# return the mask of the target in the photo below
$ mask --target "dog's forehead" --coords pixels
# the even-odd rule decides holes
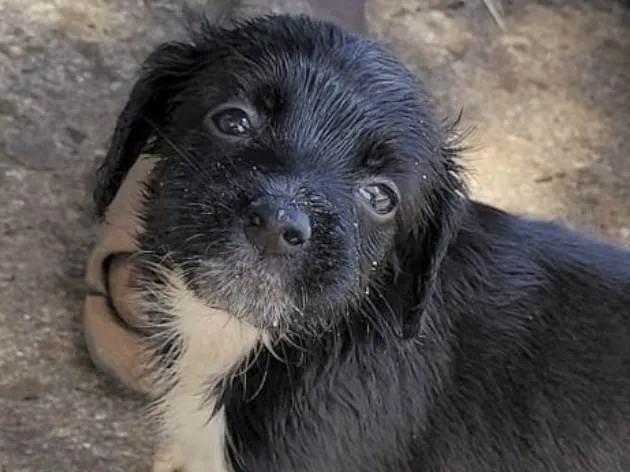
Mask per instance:
[[[363,107],[380,107],[401,103],[401,98],[408,99],[415,93],[415,79],[399,60],[386,50],[376,41],[349,33],[334,25],[301,18],[276,17],[246,24],[229,33],[230,38],[219,42],[224,51],[221,72],[228,74],[235,90],[250,96],[255,93],[274,94],[285,101],[293,98],[302,99],[306,93],[312,98],[328,97],[341,106],[349,106],[351,101],[364,100]]]
[[[187,120],[203,115],[226,103],[244,103],[258,113],[264,124],[263,141],[294,151],[302,149],[311,154],[316,147],[321,155],[356,156],[380,142],[390,143],[389,151],[425,147],[425,141],[433,135],[433,121],[429,119],[423,89],[413,74],[391,53],[375,40],[348,33],[331,24],[290,18],[273,18],[268,20],[258,20],[205,39],[206,45],[201,47],[200,61],[188,88],[182,96],[180,118]],[[401,152],[389,152],[391,156]]]

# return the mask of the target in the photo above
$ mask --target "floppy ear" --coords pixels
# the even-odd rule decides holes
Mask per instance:
[[[457,235],[468,206],[468,200],[464,186],[459,177],[459,167],[455,161],[456,155],[460,151],[452,149],[444,149],[445,174],[439,186],[431,197],[430,212],[427,219],[418,234],[413,239],[411,253],[407,260],[411,264],[407,266],[413,275],[413,304],[403,321],[403,337],[408,338],[414,337],[419,332],[421,321],[434,290],[442,264],[451,244]]]
[[[164,125],[169,115],[171,99],[180,91],[185,80],[190,75],[198,57],[198,51],[191,45],[173,42],[163,44],[151,53],[142,66],[140,77],[133,86],[126,103],[118,118],[105,159],[96,171],[96,184],[93,195],[97,216],[102,217],[106,209],[113,199],[126,175],[146,146],[150,138],[154,135],[155,129]]]

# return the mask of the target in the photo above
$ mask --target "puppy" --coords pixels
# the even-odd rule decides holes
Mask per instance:
[[[126,176],[116,194],[104,213],[98,238],[92,248],[86,265],[86,277],[87,289],[84,307],[84,337],[89,354],[95,365],[125,386],[143,394],[152,394],[152,380],[147,373],[143,335],[138,329],[143,322],[141,310],[134,304],[135,292],[129,284],[133,263],[133,255],[138,249],[135,237],[140,227],[139,206],[142,195],[142,188],[150,174],[152,159],[139,159]],[[365,0],[346,0],[340,5],[334,0],[264,0],[260,2],[249,2],[241,0],[218,0],[203,3],[203,14],[189,3],[183,5],[182,15],[193,23],[200,18],[225,27],[234,27],[234,21],[252,16],[277,12],[303,14],[333,22],[348,30],[358,33],[365,31]]]
[[[148,159],[152,163],[144,184],[130,280],[152,377],[153,413],[159,435],[153,471],[222,472],[344,472],[630,471],[630,253],[583,237],[552,223],[523,219],[468,198],[454,130],[437,122],[424,90],[409,71],[376,42],[306,17],[277,15],[250,19],[228,29],[205,23],[191,33],[190,41],[162,44],[150,55],[119,118],[108,154],[99,170],[95,199],[98,213],[105,216],[129,172]]]

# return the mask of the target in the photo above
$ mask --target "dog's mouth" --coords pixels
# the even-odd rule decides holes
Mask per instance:
[[[208,303],[231,313],[238,318],[262,328],[278,328],[297,318],[303,318],[307,310],[306,301],[309,297],[305,289],[292,284],[287,272],[287,260],[278,256],[269,257],[254,253],[237,259],[207,260],[200,264],[194,283],[195,289]]]
[[[255,228],[253,236],[246,234],[247,229],[238,232],[223,249],[198,260],[190,271],[189,281],[195,290],[208,304],[229,312],[235,316],[261,328],[294,328],[296,324],[301,325],[324,321],[343,308],[358,290],[356,273],[358,265],[352,246],[341,235],[336,242],[331,241],[332,235],[308,234],[300,227],[295,235],[292,226],[288,232],[282,233],[273,229],[261,235]]]

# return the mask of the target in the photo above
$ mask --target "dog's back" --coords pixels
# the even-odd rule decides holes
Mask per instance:
[[[446,263],[438,312],[451,322],[449,386],[437,401],[424,453],[442,467],[429,463],[428,470],[434,470],[619,471],[630,470],[630,296],[630,254],[626,251],[590,240],[551,223],[521,219],[478,204],[469,228],[464,228]]]

